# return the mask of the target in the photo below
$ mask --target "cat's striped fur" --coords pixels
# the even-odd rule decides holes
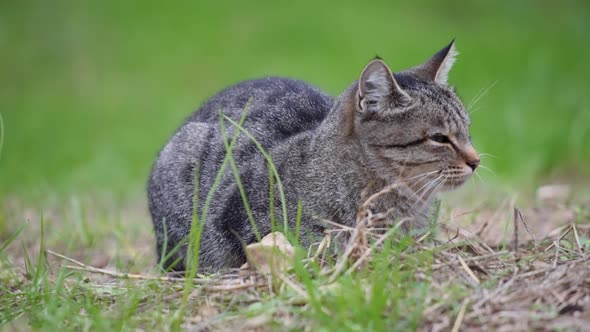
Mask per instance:
[[[471,145],[468,131],[469,119],[461,101],[445,83],[455,54],[453,42],[422,65],[393,75],[381,59],[370,62],[359,78],[335,98],[302,81],[273,77],[243,82],[224,90],[211,98],[182,125],[161,151],[153,167],[149,182],[149,205],[155,227],[158,253],[168,252],[189,235],[192,220],[195,165],[199,166],[199,188],[198,207],[200,211],[226,153],[220,130],[218,111],[237,121],[248,103],[248,112],[243,126],[271,154],[284,186],[289,219],[293,230],[298,200],[303,206],[301,237],[303,244],[308,245],[313,238],[322,236],[325,226],[315,221],[314,217],[328,219],[341,224],[352,225],[361,199],[361,192],[375,192],[392,183],[401,183],[397,189],[381,197],[375,204],[375,211],[392,210],[391,219],[409,217],[413,221],[407,226],[419,229],[425,226],[431,200],[438,191],[457,187],[469,178],[479,163],[479,157]],[[211,203],[201,239],[199,270],[214,270],[240,266],[246,259],[243,247],[257,240],[250,224],[232,170],[228,167]],[[257,227],[263,236],[270,232],[269,175],[267,163],[252,141],[240,133],[233,152]],[[180,263],[171,268],[177,270],[185,269],[186,244],[165,265],[179,258]],[[282,219],[280,201],[275,193],[277,221]],[[226,121],[228,138],[233,135],[235,128]],[[166,238],[167,248],[162,248]]]

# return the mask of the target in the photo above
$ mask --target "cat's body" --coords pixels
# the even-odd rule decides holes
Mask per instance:
[[[477,156],[469,143],[467,117],[460,102],[442,81],[435,80],[452,48],[452,44],[432,58],[440,62],[432,79],[428,80],[428,67],[393,75],[380,60],[373,61],[365,70],[359,81],[352,84],[339,97],[334,98],[301,81],[281,78],[270,78],[243,82],[227,89],[214,96],[187,120],[162,150],[153,168],[149,184],[149,201],[157,238],[158,253],[169,252],[189,235],[193,212],[193,201],[197,201],[198,213],[202,213],[207,196],[226,154],[219,121],[219,111],[238,123],[244,109],[247,113],[243,126],[269,153],[280,176],[285,195],[289,228],[293,230],[299,200],[303,207],[300,237],[304,246],[323,234],[324,227],[316,218],[326,219],[349,226],[354,224],[363,191],[370,194],[394,183],[404,184],[378,199],[373,208],[377,213],[392,210],[391,219],[411,218],[410,226],[419,229],[425,225],[430,200],[441,186],[454,187],[467,178],[451,182],[449,174],[459,172],[459,167],[446,165],[453,159],[464,159],[465,163],[473,163]],[[209,205],[201,239],[199,270],[215,270],[239,266],[246,261],[243,246],[256,241],[234,174],[229,164]],[[268,164],[252,140],[240,132],[233,153],[257,228],[262,236],[271,232],[270,184]],[[447,142],[436,142],[429,156],[419,152],[414,147],[430,142],[428,128],[437,128],[435,135],[445,127],[453,137],[453,146],[462,146],[449,158],[432,158]],[[182,246],[164,265],[180,260],[172,269],[185,269],[186,244]],[[275,183],[274,204],[276,224],[282,225],[281,201]],[[227,141],[231,140],[236,128],[225,120]],[[442,171],[428,169],[436,163],[445,164],[445,179]],[[195,173],[198,177],[198,200],[193,199]]]

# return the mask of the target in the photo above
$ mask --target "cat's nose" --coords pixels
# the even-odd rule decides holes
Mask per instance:
[[[480,159],[478,158],[476,159],[470,160],[465,163],[473,170],[471,171],[475,171],[477,167],[478,167],[480,163]]]
[[[474,171],[476,170],[480,163],[480,159],[479,155],[473,147],[473,146],[469,144],[465,148],[464,146],[463,154],[463,158],[466,164]]]

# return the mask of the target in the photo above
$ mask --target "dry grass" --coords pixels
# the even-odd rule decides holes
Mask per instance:
[[[549,202],[520,211],[512,199],[506,199],[494,209],[478,208],[465,211],[454,210],[442,214],[437,233],[433,230],[414,239],[411,245],[403,249],[398,257],[392,257],[388,264],[407,265],[412,274],[410,282],[428,284],[417,328],[427,331],[491,330],[508,331],[541,330],[590,330],[590,226],[584,205]],[[300,272],[292,270],[273,276],[260,274],[250,269],[232,270],[222,274],[193,278],[190,299],[192,305],[182,319],[182,327],[194,330],[262,330],[291,328],[311,330],[319,324],[303,313],[315,307],[313,301],[320,301],[319,310],[331,315],[333,310],[322,302],[333,294],[346,291],[341,281],[346,276],[365,275],[358,280],[370,283],[371,270],[383,244],[401,241],[396,231],[407,221],[402,220],[384,230],[384,216],[370,212],[370,204],[366,204],[359,213],[356,228],[338,226],[308,251],[301,265],[306,269],[315,264],[319,270],[309,275],[321,281],[313,295]],[[51,280],[56,279],[57,271],[62,268],[81,273],[87,286],[102,297],[117,301],[117,290],[155,286],[161,294],[155,304],[143,299],[137,310],[165,314],[174,312],[186,286],[184,275],[160,276],[149,265],[137,273],[119,272],[125,270],[99,260],[85,259],[86,263],[48,249]],[[412,265],[417,253],[430,253],[431,261]],[[11,288],[17,293],[29,276],[14,284]],[[66,288],[75,288],[78,280],[65,280]],[[335,249],[338,239],[348,239],[345,246]],[[24,267],[17,265],[14,271],[25,275]],[[144,322],[138,325],[143,328],[154,326]],[[19,256],[14,249],[11,257]]]
[[[444,296],[447,289],[460,283],[471,292],[464,299],[463,315],[454,319],[462,325],[462,330],[475,330],[488,329],[512,331],[536,329],[540,330],[569,329],[573,328],[581,330],[590,327],[590,266],[587,253],[588,245],[584,246],[577,240],[576,234],[583,234],[588,239],[590,228],[577,225],[569,225],[554,237],[546,238],[536,244],[529,241],[509,250],[488,246],[475,237],[460,231],[452,246],[437,253],[430,280],[432,286],[430,296],[433,300]],[[436,300],[433,305],[426,308],[424,327],[430,330],[447,330],[454,321],[448,310]]]

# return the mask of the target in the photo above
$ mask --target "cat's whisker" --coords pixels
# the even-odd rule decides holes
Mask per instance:
[[[483,184],[485,184],[485,183],[482,178],[481,175],[476,171],[478,170],[474,171],[474,174],[478,177],[479,181]]]
[[[432,171],[416,175],[405,179],[406,180],[410,180],[416,178],[422,177],[433,174],[439,172],[439,170],[435,170],[433,171]]]
[[[440,175],[428,182],[417,190],[415,192],[416,195],[421,194],[419,193],[423,190],[427,190],[427,188],[431,186],[432,183],[434,183],[441,178],[442,178],[443,174],[440,174]]]
[[[429,175],[430,175],[440,172],[437,170],[435,171],[429,172],[422,174],[418,176],[412,177],[405,180],[411,180],[409,179],[418,178],[413,181],[407,181],[408,183],[407,182],[408,187],[412,187],[419,184],[423,181],[428,180]]]
[[[425,205],[427,204],[434,191],[432,189],[436,188],[441,183],[445,181],[441,178],[437,178],[437,180],[432,182],[431,183],[427,190],[423,191],[414,203],[412,204],[411,209],[413,211],[418,211],[417,207],[420,207],[420,209]]]
[[[483,157],[485,158],[486,157],[498,158],[497,156],[487,153],[481,153],[479,154],[480,158]]]
[[[444,179],[442,179],[436,187],[431,191],[431,195],[429,196],[429,200],[430,199],[432,195],[436,194],[437,193],[439,188],[444,184],[449,177],[448,175],[445,175]]]
[[[415,194],[419,194],[422,191],[424,196],[430,187],[431,188],[435,186],[442,176],[442,174],[437,176],[433,179],[427,178],[432,175],[440,172],[439,170],[431,171],[415,175],[401,180],[400,184],[405,187],[408,188],[426,180],[427,182],[418,189]],[[407,181],[409,180],[415,180],[413,181]],[[407,198],[408,200],[411,198]]]
[[[495,172],[493,171],[488,167],[484,165],[480,164],[479,167],[482,169],[486,170],[492,174],[492,175],[496,176]]]
[[[419,174],[406,178],[401,177],[400,182],[405,184],[406,186],[410,187],[415,185],[423,181],[428,178],[428,176],[438,172],[437,170],[433,171],[432,171]]]
[[[445,175],[441,173],[440,175],[415,192],[415,193],[418,197],[418,198],[411,208],[413,210],[415,209],[416,205],[427,202],[428,200],[423,197],[433,188],[437,187],[440,183],[444,182],[445,181],[439,182]]]
[[[437,185],[433,187],[430,191],[430,193],[427,198],[427,199],[424,200],[424,202],[429,202],[432,197],[433,196],[437,193],[439,188],[444,184],[449,177],[448,175],[445,175],[444,178],[439,181]]]
[[[480,90],[481,92],[477,94],[467,106],[466,109],[470,114],[472,114],[476,111],[471,108],[484,96],[485,96],[490,89],[495,86],[498,81],[499,80],[496,80],[487,88],[482,91],[483,90]]]
[[[442,175],[437,176],[433,179],[428,179],[428,176],[441,172],[438,170],[433,171],[427,172],[420,174],[415,175],[408,178],[403,179],[402,182],[406,182],[405,186],[409,188],[410,187],[418,184],[423,181],[427,180],[429,181],[424,184],[417,190],[413,193],[417,196],[421,191],[427,191],[429,187],[432,187],[435,183]],[[408,181],[413,180],[415,181]]]
[[[439,177],[438,177],[434,179],[433,179],[426,183],[426,184],[416,191],[415,190],[413,198],[414,202],[412,204],[411,209],[413,210],[416,204],[418,204],[418,202],[422,200],[423,192],[423,190],[428,190],[426,189],[432,185],[432,184],[436,182]],[[407,199],[410,200],[410,198]]]

